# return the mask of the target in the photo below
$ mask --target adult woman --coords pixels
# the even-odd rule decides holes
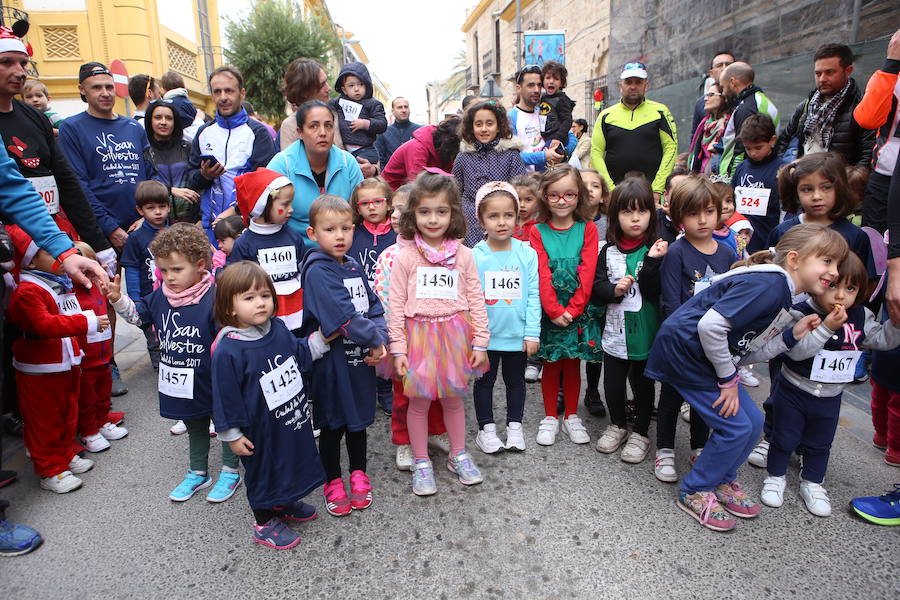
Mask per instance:
[[[461,120],[455,116],[444,120],[436,126],[424,126],[414,131],[412,139],[401,145],[394,153],[382,172],[382,176],[394,190],[401,186],[414,180],[419,173],[427,167],[438,168],[448,173],[452,171],[454,160],[459,151],[460,139],[459,128]]]
[[[578,140],[573,155],[579,162],[581,167],[588,168],[590,164],[591,137],[586,135],[588,124],[585,119],[575,119],[572,124],[571,130]]]
[[[306,238],[306,230],[309,225],[309,208],[313,201],[322,193],[334,194],[349,200],[351,193],[363,177],[359,164],[351,154],[335,146],[334,139],[336,128],[334,115],[327,104],[319,100],[311,100],[301,105],[296,112],[296,132],[299,139],[286,149],[276,154],[267,167],[284,175],[291,180],[294,187],[293,213],[288,224],[300,232],[307,244],[313,244]]]
[[[722,148],[721,142],[730,115],[727,111],[727,103],[719,84],[711,84],[705,95],[704,109],[707,115],[694,132],[688,157],[688,166],[693,172],[714,173],[718,172],[718,164],[721,158]]]
[[[156,172],[153,178],[168,186],[170,194],[170,222],[183,222],[196,223],[199,219],[199,193],[187,187],[188,163],[190,152],[190,144],[183,140],[183,132],[181,123],[175,113],[174,105],[168,100],[158,100],[151,102],[145,114],[146,132],[150,146],[144,153],[145,160],[152,164]]]

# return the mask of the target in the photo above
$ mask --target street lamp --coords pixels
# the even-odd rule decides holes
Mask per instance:
[[[496,82],[493,78],[487,78],[483,86],[481,91],[480,96],[486,98],[502,98],[503,94],[500,88]]]

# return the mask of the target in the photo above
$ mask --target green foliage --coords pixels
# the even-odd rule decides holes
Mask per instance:
[[[332,29],[315,18],[303,19],[295,2],[288,0],[260,0],[255,3],[247,18],[239,21],[227,19],[225,31],[229,46],[225,53],[229,63],[240,68],[245,80],[246,98],[251,102],[261,118],[277,123],[284,117],[285,103],[281,88],[285,68],[295,58],[304,57],[314,59],[324,66],[328,63],[330,53],[340,51],[337,38]]]

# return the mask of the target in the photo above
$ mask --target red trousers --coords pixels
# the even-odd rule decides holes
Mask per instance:
[[[24,422],[24,443],[30,454],[36,474],[41,477],[51,477],[69,469],[69,464],[74,455],[72,444],[75,437],[78,419],[78,401],[81,370],[78,366],[69,371],[43,374],[29,374],[16,371],[16,378],[21,415]]]
[[[391,420],[392,440],[393,445],[411,445],[407,425],[407,416],[409,405],[409,398],[403,394],[402,385],[398,379],[393,379],[393,386],[394,395]],[[443,410],[440,402],[432,402],[428,414],[428,435],[440,435],[446,432],[443,417]]]
[[[80,436],[85,437],[99,433],[100,427],[108,421],[108,415],[111,404],[111,387],[112,383],[110,365],[101,365],[82,370],[79,396],[78,401],[78,416],[77,431]]]
[[[887,447],[893,452],[900,452],[900,394],[894,392],[872,380],[872,396],[871,405],[873,424],[876,434],[885,437],[887,441]]]
[[[579,400],[581,376],[579,359],[562,359],[554,362],[544,361],[541,384],[546,416],[557,417],[557,401],[561,381],[563,390],[564,404],[564,413],[565,419],[576,413]]]

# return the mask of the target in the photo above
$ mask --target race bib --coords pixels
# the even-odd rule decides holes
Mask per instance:
[[[618,305],[618,309],[625,312],[636,312],[640,311],[642,304],[642,300],[639,283],[635,280],[629,289],[624,294],[622,302]],[[612,304],[608,306],[615,307],[616,305]]]
[[[516,300],[522,298],[521,272],[516,271],[485,271],[485,285],[484,294],[486,300]]]
[[[782,308],[780,312],[776,317],[764,331],[752,339],[747,346],[748,352],[754,352],[762,348],[765,344],[783,331],[786,326],[792,324],[793,319],[788,311]]]
[[[285,362],[260,378],[259,383],[270,411],[275,409],[296,397],[303,389],[302,378],[295,357],[290,356]]]
[[[853,382],[857,363],[861,355],[860,351],[849,350],[837,351],[819,350],[814,358],[810,376],[811,380],[824,383],[848,383]]]
[[[763,216],[767,215],[769,198],[771,190],[767,188],[759,188],[739,186],[735,188],[736,207],[736,211],[744,215]]]
[[[39,177],[32,177],[28,178],[39,195],[41,196],[50,215],[56,215],[59,211],[59,193],[56,181],[53,175]]]
[[[458,298],[458,271],[448,269],[444,267],[417,267],[416,276],[416,299],[445,299],[454,300]]]
[[[61,314],[69,316],[79,314],[82,312],[78,301],[74,293],[66,293],[58,295],[57,302],[58,307]]]
[[[698,294],[709,287],[712,282],[708,280],[704,281],[695,281],[693,284],[693,296]]]
[[[159,392],[171,397],[189,399],[193,399],[194,379],[194,370],[191,368],[182,368],[172,367],[160,362],[159,367],[158,388]]]
[[[357,119],[361,112],[362,108],[361,104],[353,101],[341,98],[338,102],[342,110],[343,114],[345,120],[351,122]]]
[[[349,293],[355,310],[359,313],[367,313],[369,309],[369,304],[368,295],[362,279],[358,277],[343,280],[344,285]]]
[[[295,245],[261,249],[257,253],[258,262],[263,269],[271,276],[296,273],[297,269],[296,250]]]

